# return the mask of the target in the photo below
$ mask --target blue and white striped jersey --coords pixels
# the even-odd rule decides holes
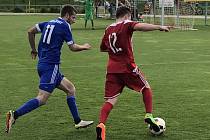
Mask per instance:
[[[58,19],[52,20],[48,22],[43,22],[36,24],[36,27],[38,31],[42,33],[39,43],[38,47],[38,51],[39,63],[40,63],[59,64],[60,62],[61,49],[64,41],[69,45],[74,44],[73,38],[72,36],[70,24],[66,22],[66,21],[59,17]]]

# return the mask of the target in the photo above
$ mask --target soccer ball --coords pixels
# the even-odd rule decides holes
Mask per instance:
[[[165,121],[161,118],[155,117],[157,118],[154,118],[158,125],[159,125],[160,129],[160,131],[159,132],[155,132],[150,126],[151,125],[148,125],[149,131],[154,135],[160,135],[164,133],[165,130],[166,132],[166,128]]]

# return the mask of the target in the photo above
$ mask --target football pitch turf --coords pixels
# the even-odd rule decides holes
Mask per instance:
[[[65,44],[62,51],[61,70],[67,78],[71,80],[75,85],[77,90],[77,102],[80,114],[82,119],[95,120],[94,125],[86,129],[75,130],[73,121],[67,106],[65,94],[59,90],[55,90],[46,105],[18,119],[10,134],[4,134],[5,118],[6,112],[11,109],[16,109],[25,102],[37,95],[38,77],[36,70],[36,61],[31,60],[30,55],[30,49],[27,37],[27,29],[31,26],[38,22],[49,20],[56,16],[1,16],[0,23],[0,140],[95,140],[95,127],[97,124],[99,111],[103,102],[104,85],[107,59],[107,54],[99,52],[99,46],[105,27],[113,21],[111,20],[95,20],[96,30],[84,29],[84,22],[81,18],[72,26],[72,30],[75,42],[80,44],[88,42],[93,46],[92,50],[80,52],[71,52]],[[135,32],[133,38],[135,60],[146,76],[153,90],[154,116],[163,118],[166,122],[166,131],[163,136],[155,137],[150,135],[148,131],[147,126],[144,122],[144,105],[142,101],[142,96],[131,90],[125,88],[117,104],[111,112],[106,126],[107,130],[107,140],[210,140],[210,77],[210,26],[197,25],[198,31],[179,31],[175,30],[167,33],[157,31],[151,32]],[[39,34],[36,38],[38,44]]]

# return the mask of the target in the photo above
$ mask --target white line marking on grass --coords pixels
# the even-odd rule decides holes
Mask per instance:
[[[140,64],[143,65],[167,65],[180,64],[209,64],[210,62],[210,61],[187,61],[179,62],[173,61],[175,62],[167,63],[158,63],[144,64]]]
[[[145,40],[146,43],[158,43],[160,41],[156,40]]]
[[[183,51],[193,51],[193,49],[183,48],[185,49],[180,49]]]
[[[184,51],[180,53],[189,54],[193,54],[195,52],[189,51]]]
[[[174,52],[172,51],[176,52],[179,51],[179,53],[191,54],[196,53],[192,51],[194,50],[190,49],[183,49],[180,51],[176,49],[162,49],[164,50],[162,51],[169,52]],[[161,52],[162,50],[158,50]]]
[[[177,49],[173,49],[167,48],[169,49],[162,49],[165,51],[179,51]]]
[[[31,68],[21,67],[17,67],[15,68],[0,68],[0,71],[4,71],[17,70],[36,70],[36,67]],[[78,66],[74,66],[66,67],[61,67],[61,69],[65,69],[78,68],[83,68],[96,67],[96,66],[87,65],[81,66],[82,65]]]
[[[0,54],[0,57],[10,57],[14,55],[3,54]]]
[[[198,56],[202,56],[209,57],[210,55],[208,54],[197,54]]]
[[[210,72],[203,72],[206,74],[210,74]]]
[[[208,92],[209,94],[210,90],[210,89],[196,90],[198,89],[185,89],[187,90],[183,90],[179,91],[179,90],[173,92],[178,93],[192,93],[192,94],[196,93],[196,95],[199,91],[199,93],[204,92],[204,93]]]
[[[199,91],[206,92],[210,92],[210,89],[204,89],[206,90],[201,90]]]
[[[165,63],[157,63],[143,64],[139,64],[142,66],[146,66],[161,65],[167,65],[182,64],[210,64],[210,61],[187,61],[179,62],[173,61],[175,62]],[[73,65],[75,66],[63,67],[61,65],[61,69],[65,69],[78,68],[87,68],[94,67],[92,68],[106,67],[106,65],[102,66],[98,65]],[[11,68],[0,68],[0,71],[21,70],[36,70],[36,67],[31,68],[23,67],[16,67]],[[209,72],[205,72],[208,73],[209,75]],[[1,66],[5,67],[2,65],[1,65]]]

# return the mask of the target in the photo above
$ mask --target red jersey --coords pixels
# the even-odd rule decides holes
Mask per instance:
[[[107,27],[100,46],[101,51],[107,51],[109,55],[109,60],[107,66],[107,73],[131,73],[136,67],[135,60],[134,62],[133,50],[132,41],[133,29],[134,27],[138,22],[133,21],[129,20],[124,20],[124,21],[116,23],[114,23]]]

